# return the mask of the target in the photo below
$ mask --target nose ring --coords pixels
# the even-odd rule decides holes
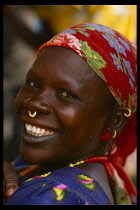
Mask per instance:
[[[37,113],[36,110],[33,114],[29,111],[28,110],[28,115],[33,118],[36,117]]]

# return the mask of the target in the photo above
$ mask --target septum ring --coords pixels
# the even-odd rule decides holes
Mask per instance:
[[[37,113],[36,110],[33,114],[29,111],[28,110],[28,115],[32,118],[36,117]]]

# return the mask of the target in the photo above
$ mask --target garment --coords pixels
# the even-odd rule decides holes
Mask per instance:
[[[65,167],[58,170],[53,171],[50,175],[39,176],[29,179],[26,177],[19,179],[20,184],[20,188],[8,199],[7,205],[112,205],[109,199],[103,189],[97,181],[82,170],[76,167]],[[130,197],[127,193],[123,185],[122,181],[119,177],[116,171],[112,165],[111,166],[109,170],[107,170],[111,172],[111,180],[110,180],[114,194],[114,200],[116,205],[130,205],[135,203],[135,198],[132,196],[130,201]],[[19,157],[14,164],[16,169],[20,171],[28,167]],[[28,174],[28,177],[31,175],[32,174]]]

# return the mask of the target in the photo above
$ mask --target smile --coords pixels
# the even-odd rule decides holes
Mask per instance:
[[[54,134],[55,134],[55,132],[50,130],[38,127],[35,126],[27,123],[25,123],[25,128],[27,132],[28,133],[33,136],[40,136],[38,137],[43,136],[50,136]]]

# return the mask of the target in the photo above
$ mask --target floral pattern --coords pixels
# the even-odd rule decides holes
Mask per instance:
[[[123,67],[122,69],[121,61],[119,55],[117,58],[116,54],[110,53],[110,54],[113,59],[114,64],[116,65],[117,69],[122,71],[123,73]]]
[[[98,182],[94,179],[90,177],[87,173],[80,169],[76,167],[66,167],[60,169],[53,172],[47,176],[39,176],[31,179],[27,181],[23,181],[19,188],[8,200],[7,205],[113,205],[108,198],[105,192]],[[109,172],[109,176],[111,180],[112,188],[115,196],[114,199],[116,205],[128,205],[135,204],[136,200],[135,196],[131,195],[130,197],[126,191],[123,182],[118,175],[116,171],[111,164],[111,173]]]
[[[56,193],[57,194],[57,198],[55,199],[59,200],[62,200],[65,195],[66,190],[67,186],[63,184],[59,184],[61,185],[58,185],[52,188]]]
[[[112,34],[112,35],[115,35],[115,31],[112,30],[112,29],[109,27],[108,26],[100,25],[99,24],[90,24],[91,26],[93,26],[93,28],[95,28],[96,30],[100,32],[105,32],[105,33]],[[89,25],[89,24],[88,24]]]
[[[80,42],[82,46],[81,48],[83,53],[84,53],[83,57],[85,57],[88,64],[93,68],[94,68],[94,71],[99,74],[101,78],[105,81],[106,81],[106,79],[104,75],[101,71],[99,71],[100,69],[106,66],[106,62],[101,55],[97,52],[91,49],[86,41],[80,41]]]
[[[126,55],[126,54],[124,46],[119,43],[119,41],[109,34],[107,32],[106,34],[102,34],[102,35],[108,42],[110,46],[111,47],[115,49],[116,51],[117,52],[123,54],[125,57]]]
[[[80,182],[87,188],[94,191],[96,186],[96,184],[95,184],[93,179],[83,175],[78,175],[77,177],[79,182]]]
[[[120,106],[128,106],[132,112],[136,110],[136,78],[135,80],[136,72],[136,59],[131,51],[134,46],[130,41],[116,31],[107,26],[104,26],[100,24],[90,23],[83,24],[78,24],[69,28],[65,30],[61,33],[53,37],[47,44],[50,43],[52,47],[52,42],[56,43],[60,42],[62,46],[72,49],[80,55],[90,66],[104,81],[116,99]],[[112,78],[111,75],[115,74],[119,78],[115,81],[111,81]],[[126,96],[126,92],[124,89],[124,81],[127,85],[128,94]],[[117,71],[121,71],[121,73],[117,74],[116,70]],[[122,82],[116,82],[120,80]],[[110,87],[110,82],[111,84],[112,87]],[[128,96],[131,95],[131,97]]]
[[[50,40],[52,42],[56,42],[57,44],[57,42],[61,43],[65,43],[64,42],[69,45],[69,47],[76,51],[80,56],[81,54],[81,50],[80,52],[81,48],[80,49],[81,45],[78,39],[74,36],[70,34],[66,33],[66,34],[61,35],[63,34],[61,34],[56,37],[55,37]]]
[[[126,68],[130,78],[129,77],[129,82],[132,89],[134,90],[135,79],[132,68],[131,69],[131,65],[129,61],[124,58],[123,59],[123,60],[125,67]]]

